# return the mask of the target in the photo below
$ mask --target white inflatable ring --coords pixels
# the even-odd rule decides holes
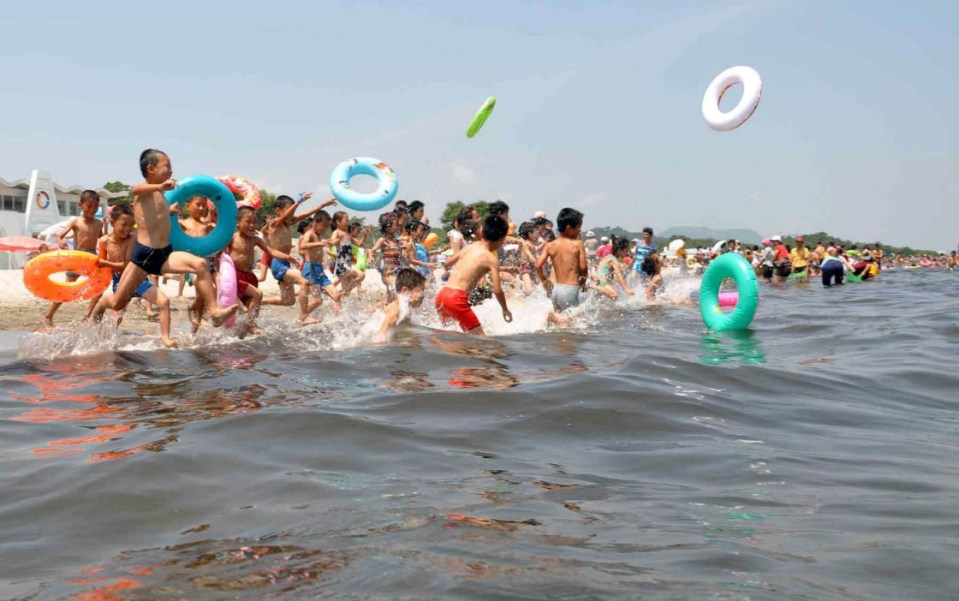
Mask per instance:
[[[737,128],[750,118],[757,107],[760,100],[762,88],[762,81],[757,71],[747,66],[734,66],[720,73],[709,85],[705,93],[702,104],[702,114],[708,125],[713,129],[719,131],[727,131]],[[729,88],[738,83],[743,84],[743,91],[742,98],[734,109],[726,113],[720,111],[719,104],[723,95]]]

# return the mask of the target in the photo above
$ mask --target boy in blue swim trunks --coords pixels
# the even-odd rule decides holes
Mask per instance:
[[[307,325],[320,322],[310,316],[309,288],[310,284],[299,270],[293,259],[285,260],[273,257],[270,267],[272,274],[279,284],[280,295],[264,299],[262,304],[292,306],[298,295],[300,303],[300,325]],[[296,209],[304,202],[310,198],[313,194],[304,194],[298,202],[285,195],[278,196],[274,205],[276,213],[275,218],[263,228],[264,237],[268,246],[279,250],[284,253],[290,253],[292,249],[292,225],[307,218],[327,207],[336,204],[335,199],[330,199],[312,209],[301,214],[295,214]],[[295,294],[294,285],[301,287],[299,295]]]
[[[299,254],[306,259],[302,267],[302,274],[308,283],[310,292],[307,310],[308,314],[317,309],[322,303],[321,291],[325,291],[334,301],[334,307],[337,312],[341,309],[340,293],[324,271],[322,262],[324,254],[324,249],[330,248],[335,242],[330,238],[322,239],[322,235],[329,229],[332,221],[330,216],[325,210],[320,210],[314,216],[310,228],[306,230],[299,240],[298,246]]]
[[[135,240],[131,235],[134,223],[134,213],[129,204],[118,204],[113,207],[111,218],[114,231],[98,239],[97,252],[100,267],[106,267],[113,270],[113,280],[112,289],[115,295],[121,279],[121,275],[130,261]],[[161,343],[168,348],[176,348],[177,344],[170,338],[170,302],[162,292],[148,280],[143,280],[133,292],[133,297],[141,298],[155,304],[159,311]],[[86,317],[89,318],[96,307],[91,307]]]
[[[94,312],[95,319],[99,320],[107,309],[122,311],[147,276],[168,273],[192,273],[196,275],[195,285],[197,296],[202,298],[211,322],[216,328],[237,312],[238,303],[222,309],[218,307],[212,279],[206,260],[183,251],[174,251],[169,243],[171,226],[169,206],[162,192],[176,188],[176,181],[172,179],[173,172],[169,157],[161,151],[152,148],[143,151],[140,156],[140,168],[145,181],[133,187],[133,214],[137,228],[129,263],[124,267],[114,295],[101,299]]]

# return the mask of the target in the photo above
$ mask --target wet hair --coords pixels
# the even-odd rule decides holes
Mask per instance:
[[[467,242],[472,242],[475,237],[476,232],[480,224],[476,220],[470,219],[466,219],[459,222],[459,231]]]
[[[87,189],[82,192],[80,196],[80,203],[90,200],[99,202],[100,198],[98,194],[94,190]]]
[[[583,220],[583,214],[574,208],[562,208],[557,217],[557,221],[560,233],[564,232],[569,228],[581,227]]]
[[[482,231],[484,240],[492,242],[498,242],[502,240],[506,237],[508,230],[508,223],[501,216],[490,214],[485,217],[483,221],[483,227]]]
[[[655,259],[653,259],[651,255],[647,255],[644,259],[641,264],[640,268],[643,273],[649,276],[654,275],[655,271]]]
[[[542,236],[545,241],[550,242],[556,239],[556,233],[551,230],[547,229],[543,231]]]
[[[415,289],[425,287],[426,278],[414,269],[406,267],[397,271],[395,275],[394,287],[397,292],[404,288]]]
[[[406,211],[408,207],[408,203],[404,200],[398,200],[395,202],[394,209],[396,211]]]
[[[363,226],[363,222],[358,219],[352,219],[348,224],[348,229],[358,228],[362,228]]]
[[[501,216],[509,212],[509,207],[504,201],[497,200],[489,205],[488,210],[489,215]]]
[[[237,208],[237,221],[240,221],[243,216],[250,213],[255,213],[255,209],[249,206],[242,206]]]
[[[386,234],[396,221],[396,216],[394,212],[390,211],[381,214],[378,219],[378,223],[380,230],[383,234]]]
[[[752,248],[752,249],[754,252],[758,252],[760,249],[761,248],[757,245],[754,245]]]
[[[418,200],[415,200],[408,204],[407,211],[412,217],[413,213],[422,208],[425,207],[424,203]]]
[[[338,211],[332,214],[332,222],[334,225],[343,217],[349,215],[344,211]],[[349,226],[349,222],[347,226],[348,228]]]
[[[327,211],[323,210],[319,210],[313,216],[312,220],[316,222],[324,222],[333,221],[330,215]]]
[[[312,217],[299,221],[296,228],[297,232],[302,235],[310,227],[311,227],[314,220]]]
[[[128,203],[121,203],[114,205],[110,213],[111,219],[115,220],[119,217],[125,215],[134,216],[133,207]]]
[[[611,242],[611,251],[614,256],[620,251],[624,251],[628,252],[630,248],[630,242],[627,238],[623,237],[613,236]]]
[[[647,226],[643,228],[642,233],[649,233],[652,237],[654,234],[654,232],[652,228]]]
[[[143,177],[147,177],[148,171],[148,167],[157,165],[161,156],[168,156],[162,151],[157,149],[149,148],[141,152],[140,158],[139,160],[141,173]]]
[[[472,214],[475,209],[472,205],[465,205],[459,212],[457,215],[456,221],[461,224],[465,221],[472,219]]]
[[[532,222],[527,221],[522,223],[521,223],[517,230],[517,235],[522,239],[528,241],[537,228]]]
[[[276,198],[274,204],[275,209],[281,209],[296,203],[290,196],[285,195],[281,195]]]
[[[418,229],[425,226],[425,224],[419,221],[413,220],[408,221],[405,226],[405,231],[408,233],[412,233]]]

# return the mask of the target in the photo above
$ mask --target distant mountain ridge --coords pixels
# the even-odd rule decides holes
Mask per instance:
[[[674,238],[681,235],[687,238],[698,239],[728,240],[733,239],[746,243],[756,244],[760,243],[764,236],[751,229],[743,228],[737,228],[717,229],[705,227],[683,226],[676,226],[657,233],[657,237],[670,238]]]
[[[657,239],[671,239],[681,236],[688,239],[699,240],[714,240],[712,241],[735,239],[744,243],[755,244],[760,243],[764,236],[750,229],[741,228],[716,229],[705,227],[679,226],[669,228],[663,231],[654,233]],[[591,227],[597,237],[616,235],[630,239],[641,237],[641,232],[631,232],[617,226],[611,227]]]

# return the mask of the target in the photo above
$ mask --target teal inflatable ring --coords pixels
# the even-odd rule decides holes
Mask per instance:
[[[163,194],[170,205],[177,204],[181,209],[192,196],[203,196],[212,201],[217,208],[217,221],[213,230],[204,237],[195,237],[187,235],[180,226],[177,214],[171,214],[171,227],[169,242],[174,250],[188,252],[200,257],[208,257],[216,254],[230,243],[236,228],[237,205],[233,193],[219,180],[211,176],[197,175],[181,179],[175,189]]]
[[[700,310],[705,325],[711,330],[720,332],[747,329],[754,317],[758,304],[759,288],[754,269],[743,257],[734,253],[726,253],[710,262],[703,276],[700,289]],[[722,282],[729,277],[735,281],[738,292],[738,302],[731,313],[723,313],[719,304],[719,292]]]

